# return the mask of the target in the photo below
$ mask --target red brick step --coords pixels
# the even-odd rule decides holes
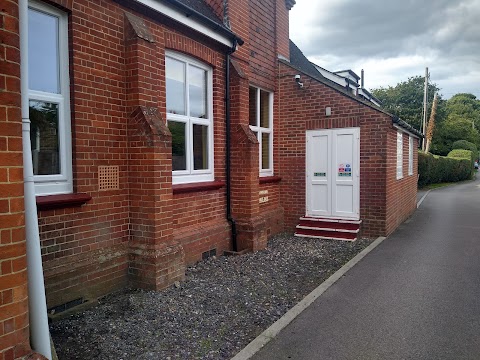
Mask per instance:
[[[295,235],[301,237],[306,237],[338,240],[351,241],[355,241],[360,230],[361,220],[355,220],[337,219],[317,217],[309,217],[305,216],[300,218],[298,226],[297,224]]]

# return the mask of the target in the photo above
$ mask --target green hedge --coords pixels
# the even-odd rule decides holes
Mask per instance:
[[[472,159],[474,155],[470,150],[452,150],[447,157],[440,156],[436,156],[419,152],[418,161],[418,167],[419,177],[418,186],[421,187],[434,183],[451,182],[456,182],[469,179],[472,177],[473,171],[473,164]]]
[[[476,145],[473,143],[466,140],[456,140],[452,145],[452,149],[460,149],[469,150],[473,152],[475,153],[473,154],[478,154],[478,150]]]
[[[476,159],[475,154],[473,151],[467,150],[457,149],[453,149],[455,150],[450,151],[447,156],[448,157],[459,159],[469,159],[472,161],[472,165]]]

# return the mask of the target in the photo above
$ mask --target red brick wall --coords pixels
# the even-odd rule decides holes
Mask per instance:
[[[289,60],[290,56],[289,51],[289,11],[287,8],[285,0],[276,0],[276,18],[275,22],[276,28],[276,50],[277,54]]]
[[[250,54],[250,83],[271,91],[275,91],[275,78],[277,61],[275,45],[275,22],[276,0],[257,1],[249,1],[250,20],[249,35],[250,42],[247,44]]]
[[[223,254],[224,250],[230,249],[230,228],[226,219],[226,199],[225,186],[217,190],[199,191],[173,195],[172,203],[173,215],[172,222],[174,237],[184,248],[186,256],[186,263],[189,264],[201,260],[203,252],[216,249],[217,254]],[[224,100],[225,94],[225,55],[207,46],[191,40],[186,41],[182,35],[167,31],[165,35],[167,48],[185,53],[189,53],[212,67],[213,75],[214,146],[214,177],[216,181],[225,182],[225,104]]]
[[[413,170],[413,175],[408,174],[409,135],[404,132],[403,135],[403,179],[396,180],[397,149],[396,145],[397,137],[397,129],[391,129],[388,133],[388,145],[387,162],[393,165],[388,167],[387,172],[386,216],[386,225],[385,234],[387,235],[391,233],[404,221],[409,217],[416,208],[417,196],[418,160],[418,139],[414,139],[413,150],[414,157]]]
[[[22,156],[22,122],[20,108],[21,101],[20,90],[20,65],[18,7],[18,1],[3,1],[0,10],[0,359],[10,359],[19,358],[29,353],[28,301],[27,292],[26,249],[24,222],[24,212]]]
[[[165,255],[173,252],[177,261],[185,262],[183,252],[178,246],[178,242],[204,242],[200,238],[192,240],[187,230],[199,226],[207,234],[211,229],[210,245],[190,247],[187,259],[192,261],[200,259],[203,248],[217,247],[219,251],[229,246],[229,228],[226,227],[224,189],[209,191],[192,211],[182,212],[196,194],[177,196],[172,194],[171,175],[171,153],[161,150],[160,140],[154,153],[147,150],[140,154],[130,140],[137,129],[131,113],[140,106],[157,108],[160,121],[165,121],[165,100],[164,55],[167,48],[186,53],[212,66],[214,79],[215,179],[224,180],[224,60],[224,50],[211,42],[202,43],[204,38],[158,15],[153,19],[137,15],[144,20],[153,36],[154,42],[150,43],[142,39],[131,42],[132,30],[123,12],[134,13],[108,0],[96,1],[81,0],[74,2],[55,1],[63,5],[69,14],[72,93],[73,168],[75,192],[84,192],[92,196],[92,200],[81,207],[41,211],[39,216],[48,306],[52,307],[80,297],[93,298],[126,284],[128,271],[137,281],[139,273],[152,279],[146,286],[161,287],[176,279],[181,267],[179,263],[167,270],[152,264],[154,253]],[[98,191],[98,165],[120,166],[120,190]],[[157,160],[164,168],[157,174],[147,163],[153,166]],[[153,204],[142,203],[136,206],[143,193]],[[209,217],[200,218],[199,214],[209,212]],[[141,170],[138,164],[145,164]]]
[[[127,151],[127,121],[128,115],[126,107],[124,45],[123,41],[124,17],[117,6],[109,1],[93,1],[69,2],[55,1],[61,5],[69,6],[64,11],[69,12],[70,66],[74,191],[91,195],[93,199],[81,207],[43,211],[39,212],[40,233],[45,277],[48,308],[80,297],[91,298],[108,292],[126,283],[128,253],[129,213]],[[98,191],[98,166],[119,166],[120,190]]]
[[[407,176],[401,181],[395,181],[396,157],[396,131],[393,126],[390,116],[363,104],[313,79],[306,80],[304,88],[299,89],[292,78],[298,71],[280,63],[279,88],[276,100],[280,115],[279,124],[278,149],[281,155],[279,159],[279,174],[282,178],[280,198],[285,212],[285,229],[293,232],[299,217],[305,215],[305,130],[351,127],[360,127],[360,217],[363,221],[362,227],[363,235],[368,236],[388,235],[413,212],[416,193],[416,170],[413,176]],[[408,136],[403,135],[405,139],[404,148],[404,172],[408,173]],[[331,107],[333,114],[329,117],[325,116],[325,107]],[[415,153],[414,168],[416,169],[417,158]]]

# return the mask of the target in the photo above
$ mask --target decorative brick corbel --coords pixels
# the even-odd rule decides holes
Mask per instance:
[[[156,141],[163,141],[171,139],[171,134],[166,124],[162,118],[157,107],[142,106],[138,106],[132,113],[130,118],[135,129],[135,135],[139,135],[144,138],[148,147],[153,147]]]
[[[132,30],[131,37],[137,37],[142,39],[148,42],[153,43],[155,42],[154,36],[150,31],[148,27],[145,23],[144,20],[134,15],[129,13],[125,13],[126,23],[130,24]]]
[[[242,124],[238,124],[235,129],[233,133],[233,142],[236,144],[249,143],[258,145],[258,140],[254,133],[253,133],[248,125]]]

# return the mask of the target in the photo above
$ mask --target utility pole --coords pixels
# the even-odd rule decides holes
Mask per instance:
[[[422,133],[424,136],[424,138],[422,142],[422,150],[425,151],[426,147],[426,142],[425,135],[426,137],[427,119],[427,109],[428,89],[428,67],[426,67],[425,73],[424,94],[424,103],[423,101],[424,106],[423,110],[422,129]]]

